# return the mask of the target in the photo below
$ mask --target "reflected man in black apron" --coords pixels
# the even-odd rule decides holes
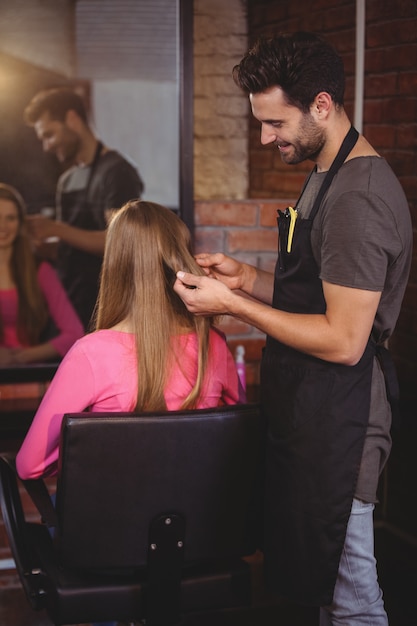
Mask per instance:
[[[234,70],[234,80],[249,96],[254,117],[261,123],[261,144],[275,144],[284,162],[291,165],[310,159],[315,164],[295,206],[278,213],[279,250],[275,276],[220,254],[202,254],[197,257],[210,276],[202,278],[180,272],[174,289],[195,314],[229,314],[254,326],[268,335],[261,366],[261,406],[267,421],[264,558],[267,577],[273,588],[298,603],[320,607],[320,624],[387,626],[388,621],[377,576],[373,544],[373,515],[378,479],[391,447],[390,431],[396,380],[384,375],[390,362],[385,345],[396,324],[410,268],[412,230],[408,205],[401,186],[387,163],[352,126],[343,106],[344,74],[341,58],[324,40],[308,32],[259,40]],[[246,291],[253,299],[244,298],[236,290]]]
[[[88,123],[87,113],[82,98],[73,90],[66,88],[56,88],[39,92],[25,108],[24,119],[28,125],[33,126],[45,152],[53,153],[62,164],[73,164],[59,179],[57,187],[56,210],[56,220],[39,215],[29,217],[29,223],[34,242],[40,244],[50,238],[58,238],[57,269],[63,284],[86,330],[88,329],[98,292],[98,284],[105,239],[105,232],[111,210],[118,208],[131,199],[140,198],[144,184],[135,168],[117,152],[106,147],[95,136]]]

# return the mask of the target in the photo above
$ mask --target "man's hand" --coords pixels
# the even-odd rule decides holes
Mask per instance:
[[[177,273],[177,279],[174,285],[174,290],[183,301],[189,311],[197,315],[220,315],[229,313],[228,303],[233,296],[231,290],[219,280],[204,276],[199,276],[181,271]]]
[[[195,257],[198,264],[203,268],[207,275],[220,281],[231,290],[239,290],[264,303],[271,304],[272,300],[274,277],[272,273],[265,271],[243,262],[238,261],[221,253],[209,254],[200,254]]]
[[[60,220],[56,220],[50,219],[42,215],[38,214],[29,216],[27,218],[28,229],[35,246],[39,248],[44,241],[53,238],[57,238],[68,245],[88,253],[100,256],[104,253],[106,234],[106,230],[87,230],[76,227]]]
[[[219,280],[232,290],[237,289],[243,289],[244,277],[244,265],[238,261],[221,253],[210,254],[205,253],[195,256],[197,262],[205,271],[208,276]]]
[[[15,363],[13,352],[13,350],[9,348],[4,347],[0,347],[0,367],[6,367],[11,365]]]
[[[28,226],[28,230],[30,235],[33,240],[35,245],[39,245],[49,238],[58,236],[57,229],[57,224],[55,220],[46,217],[40,214],[30,215],[26,217],[26,222]]]

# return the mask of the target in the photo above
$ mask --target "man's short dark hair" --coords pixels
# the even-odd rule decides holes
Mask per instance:
[[[278,86],[283,90],[287,102],[305,112],[308,111],[317,94],[323,91],[329,93],[336,105],[343,106],[344,99],[345,79],[343,63],[341,58],[332,46],[318,35],[306,32],[298,32],[293,34],[283,34],[270,38],[260,38],[243,58],[240,63],[233,68],[233,77],[237,85],[248,93],[261,93],[274,86]]]
[[[37,93],[28,104],[24,111],[24,120],[27,125],[32,126],[47,112],[53,120],[64,122],[67,114],[69,110],[74,110],[84,123],[88,125],[88,119],[85,105],[80,95],[70,88],[51,88]]]

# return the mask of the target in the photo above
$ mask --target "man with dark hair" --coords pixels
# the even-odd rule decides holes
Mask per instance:
[[[308,32],[259,40],[233,71],[235,82],[249,94],[253,114],[261,125],[261,144],[275,144],[284,162],[292,165],[309,159],[316,163],[295,206],[278,213],[279,247],[275,276],[220,254],[201,254],[197,259],[209,276],[199,277],[180,271],[174,288],[192,312],[199,314],[229,314],[266,332],[267,340],[261,366],[261,406],[267,421],[265,532],[264,547],[266,575],[275,588],[300,604],[320,606],[320,626],[387,625],[387,617],[378,581],[373,543],[373,513],[379,476],[391,449],[390,430],[396,379],[388,374],[392,363],[385,345],[396,324],[409,273],[412,245],[412,228],[407,200],[390,166],[353,127],[343,107],[344,77],[341,58],[323,39]],[[242,297],[238,290],[249,294],[251,298]]]
[[[82,98],[73,90],[66,88],[55,88],[38,93],[27,106],[24,113],[24,122],[33,127],[46,152],[53,153],[61,163],[76,163],[60,177],[57,185],[56,220],[37,215],[29,218],[30,229],[36,243],[41,243],[48,238],[56,236],[59,240],[57,259],[57,268],[65,288],[85,327],[88,327],[98,293],[98,283],[104,246],[106,227],[111,210],[121,207],[128,200],[140,197],[143,190],[143,183],[136,169],[117,152],[106,147],[97,138],[89,126],[87,113]]]

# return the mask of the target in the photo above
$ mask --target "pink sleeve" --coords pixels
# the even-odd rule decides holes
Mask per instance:
[[[218,373],[222,371],[222,384],[223,384],[221,400],[224,404],[246,403],[246,394],[240,382],[237,372],[236,365],[231,352],[227,344],[224,333],[218,329],[213,329],[214,348],[216,356],[215,365]]]
[[[23,479],[30,479],[56,474],[59,451],[59,443],[62,418],[65,413],[80,412],[92,405],[95,399],[95,380],[91,365],[78,341],[64,358],[57,371],[40,405],[16,458],[16,465],[19,476]]]
[[[41,289],[45,297],[50,315],[60,333],[56,336],[49,341],[62,357],[64,356],[77,339],[83,336],[84,332],[83,326],[68,297],[55,271],[49,263],[43,261],[38,270],[38,278]]]
[[[222,398],[225,404],[242,404],[246,402],[246,393],[241,384],[238,376],[234,359],[228,347],[226,345],[226,366],[227,376]]]

